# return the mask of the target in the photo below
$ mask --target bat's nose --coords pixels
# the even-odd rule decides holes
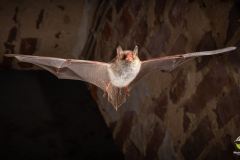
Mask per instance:
[[[132,54],[130,53],[129,52],[126,56],[125,60],[128,61],[132,61]]]

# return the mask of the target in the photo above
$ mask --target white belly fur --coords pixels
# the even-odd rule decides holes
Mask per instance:
[[[113,68],[109,67],[108,70],[111,81],[112,84],[117,87],[125,87],[129,85],[135,78],[139,72],[141,65],[139,65],[140,62],[133,64],[130,66],[126,66],[123,68],[117,68],[113,73]],[[124,73],[123,71],[124,69]]]

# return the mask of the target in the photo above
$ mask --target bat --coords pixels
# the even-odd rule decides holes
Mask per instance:
[[[126,102],[126,93],[130,98],[130,92],[137,83],[147,74],[153,71],[158,70],[171,71],[180,65],[191,59],[199,56],[212,55],[230,51],[236,49],[236,47],[229,47],[221,49],[211,51],[197,52],[178,55],[169,56],[156,58],[142,61],[138,58],[138,47],[136,46],[133,51],[127,50],[123,50],[119,45],[117,48],[117,54],[115,58],[108,63],[94,61],[82,60],[66,59],[47,57],[25,55],[9,54],[4,55],[10,57],[15,57],[21,62],[28,62],[39,66],[51,72],[60,79],[69,79],[86,81],[95,85],[102,89],[104,92],[103,97],[105,97],[108,92],[108,100],[114,107],[117,111],[122,104]]]

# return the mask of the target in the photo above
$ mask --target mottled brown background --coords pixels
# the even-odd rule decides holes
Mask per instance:
[[[240,3],[236,0],[156,0],[146,1],[142,0],[90,1],[56,1],[46,0],[37,2],[23,1],[0,1],[1,33],[0,44],[0,68],[29,69],[40,69],[30,64],[20,63],[13,59],[3,58],[3,54],[15,53],[66,58],[80,58],[108,62],[116,55],[116,46],[121,45],[123,49],[133,49],[136,44],[139,48],[139,56],[141,60],[163,56],[188,53],[199,51],[212,50],[229,46],[236,46],[237,50],[219,55],[201,57],[187,62],[170,73],[158,71],[150,74],[140,81],[131,92],[131,98],[116,111],[107,100],[102,97],[103,92],[94,86],[90,86],[90,92],[97,103],[106,123],[111,129],[115,142],[125,155],[125,159],[238,159],[232,152],[237,150],[234,146],[234,141],[240,134],[240,81],[239,77],[240,67]]]

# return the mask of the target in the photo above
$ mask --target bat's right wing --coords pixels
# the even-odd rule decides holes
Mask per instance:
[[[93,84],[105,91],[110,81],[110,79],[108,73],[107,68],[109,64],[105,63],[91,61],[81,60],[65,59],[57,58],[45,57],[35,56],[23,55],[11,54],[7,54],[4,56],[11,57],[15,57],[21,62],[26,62],[34,64],[39,66],[49,71],[55,75],[60,79],[69,79],[80,80],[88,82]]]
[[[169,56],[151,59],[147,60],[142,62],[140,71],[136,78],[129,84],[129,90],[131,90],[137,83],[140,79],[141,79],[147,74],[153,71],[158,70],[162,70],[170,72],[171,71],[180,65],[188,61],[189,60],[199,56],[212,55],[230,51],[236,49],[236,47],[228,47],[222,49],[210,51],[198,52],[191,53],[179,55]]]

